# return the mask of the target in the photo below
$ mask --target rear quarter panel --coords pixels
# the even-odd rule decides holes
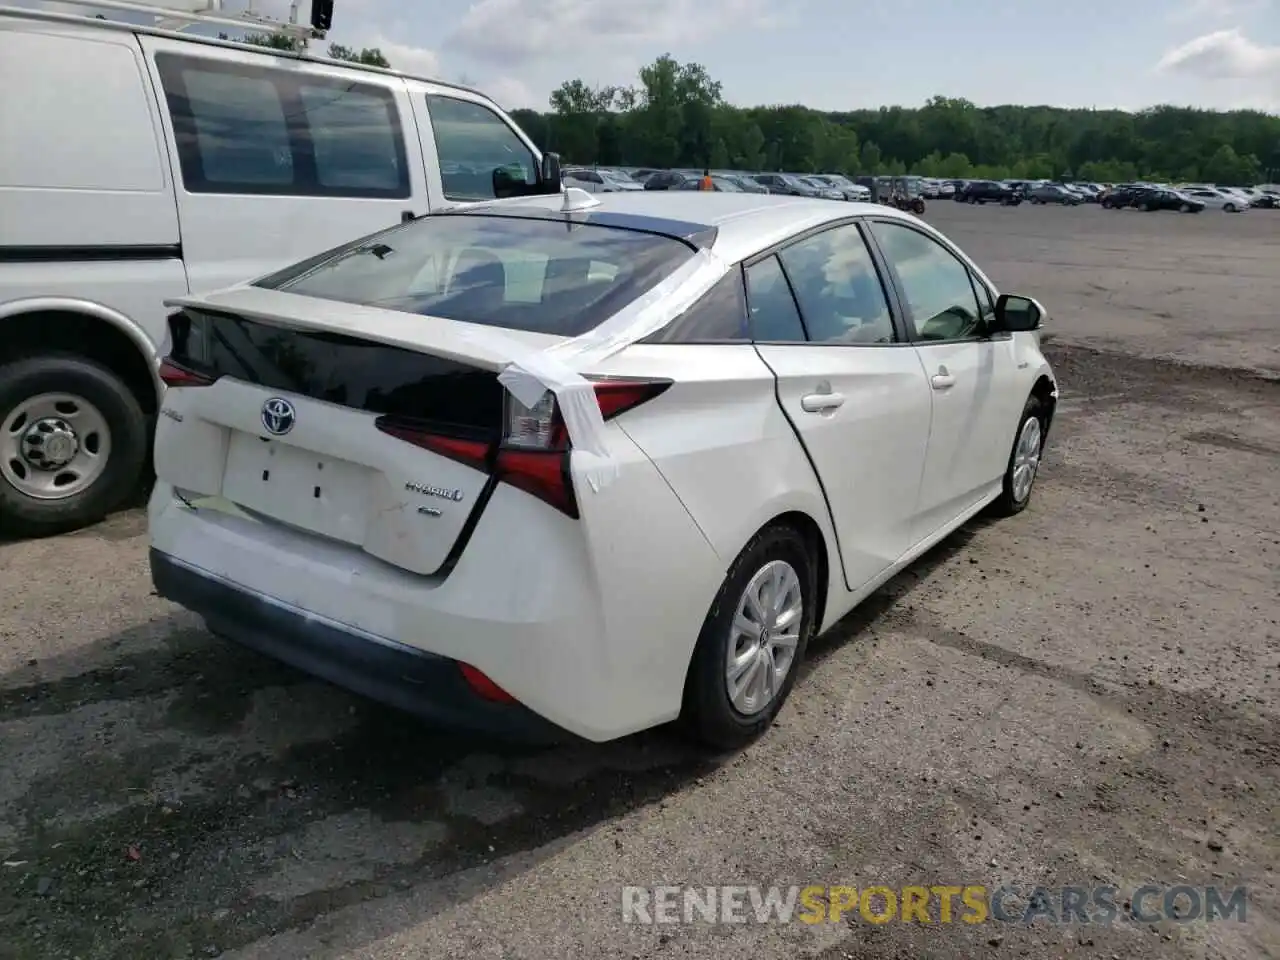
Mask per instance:
[[[708,609],[724,573],[754,534],[777,516],[794,510],[810,517],[821,532],[828,556],[827,601],[843,594],[836,543],[825,501],[811,466],[777,402],[774,377],[750,344],[694,344],[690,345],[634,345],[592,370],[603,374],[670,378],[674,385],[655,400],[623,415],[617,423],[653,462],[684,505],[720,560],[720,578],[705,599]]]

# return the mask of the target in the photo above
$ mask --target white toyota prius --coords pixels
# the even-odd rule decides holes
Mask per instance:
[[[1043,308],[1030,298],[1000,294],[978,266],[924,221],[882,206],[735,193],[631,192],[591,196],[573,189],[558,197],[489,203],[419,219],[230,290],[174,302],[155,455],[158,480],[149,507],[152,576],[160,594],[202,615],[210,630],[345,687],[444,724],[537,740],[574,736],[600,742],[679,718],[704,742],[722,749],[745,743],[769,725],[793,686],[808,643],[909,562],[983,508],[1012,515],[1028,504],[1058,394],[1039,344]]]

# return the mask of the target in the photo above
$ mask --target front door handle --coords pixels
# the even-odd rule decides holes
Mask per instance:
[[[822,413],[839,408],[846,401],[843,394],[828,392],[826,393],[816,393],[803,396],[800,401],[802,410],[811,413]]]
[[[955,383],[955,376],[944,373],[940,373],[934,375],[931,379],[931,385],[936,390],[943,390],[951,388]]]

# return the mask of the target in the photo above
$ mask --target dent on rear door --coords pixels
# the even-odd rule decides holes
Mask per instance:
[[[633,345],[595,372],[624,376],[657,376],[673,379],[674,385],[656,401],[628,412],[616,422],[656,466],[726,567],[759,528],[781,513],[796,509],[811,515],[832,543],[826,508],[807,458],[777,404],[773,375],[750,344],[700,344],[692,345]]]

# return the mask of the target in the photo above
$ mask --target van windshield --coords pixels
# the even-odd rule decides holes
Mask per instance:
[[[572,337],[590,330],[651,289],[694,254],[691,248],[680,240],[616,227],[516,216],[451,214],[424,218],[385,232],[312,267],[287,271],[259,280],[255,285],[301,295],[505,328]]]

